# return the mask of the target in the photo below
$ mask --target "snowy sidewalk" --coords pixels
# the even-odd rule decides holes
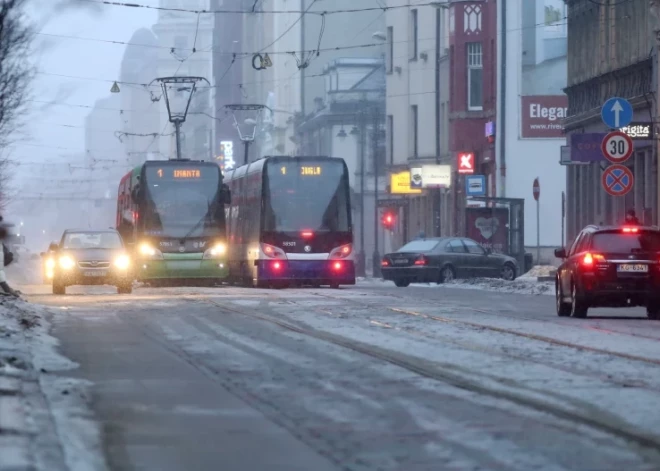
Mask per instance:
[[[106,470],[100,450],[100,434],[89,412],[87,394],[88,385],[84,382],[60,376],[55,372],[69,370],[77,366],[56,352],[57,340],[49,335],[50,326],[46,317],[47,312],[42,308],[23,301],[0,297],[0,471],[43,471]]]
[[[539,281],[539,278],[544,279],[550,279],[554,280],[554,273],[555,267],[549,266],[535,266],[528,272],[512,281],[506,281],[502,279],[494,278],[474,278],[454,280],[452,282],[440,284],[431,283],[427,284],[413,284],[410,286],[421,287],[425,287],[439,289],[464,289],[516,294],[543,295],[555,295],[555,285],[554,281]],[[391,282],[378,278],[358,278],[358,284],[366,284],[370,285],[379,284],[395,285]]]

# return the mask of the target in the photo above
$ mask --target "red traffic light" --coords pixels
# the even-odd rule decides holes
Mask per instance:
[[[394,226],[396,221],[396,217],[393,213],[388,211],[384,214],[382,218],[382,222],[383,226],[391,230]]]

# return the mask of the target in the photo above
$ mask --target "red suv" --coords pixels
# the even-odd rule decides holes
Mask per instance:
[[[555,250],[555,256],[564,260],[556,272],[556,302],[557,314],[562,317],[586,318],[589,307],[624,307],[645,306],[649,319],[660,320],[660,230],[656,227],[635,226],[605,227],[591,225],[584,228],[575,240],[568,253],[564,248]]]

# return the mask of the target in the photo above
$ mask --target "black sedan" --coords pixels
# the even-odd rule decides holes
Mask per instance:
[[[78,285],[111,285],[116,286],[120,294],[128,294],[132,293],[133,273],[132,264],[119,233],[113,230],[92,231],[88,230],[66,230],[59,244],[52,244],[48,251],[52,253],[53,260],[52,267],[52,288],[53,294],[60,295],[65,294],[67,286]]]
[[[431,238],[414,240],[403,246],[396,252],[387,254],[382,259],[381,268],[383,279],[393,281],[397,287],[405,287],[412,283],[447,282],[457,278],[469,278],[478,277],[501,278],[507,280],[514,280],[518,272],[517,263],[515,259],[506,255],[493,253],[481,247],[476,241],[467,238],[453,237]]]

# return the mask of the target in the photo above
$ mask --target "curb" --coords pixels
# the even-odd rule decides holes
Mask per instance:
[[[34,471],[30,444],[31,438],[26,419],[21,378],[17,377],[0,376],[0,471]]]

